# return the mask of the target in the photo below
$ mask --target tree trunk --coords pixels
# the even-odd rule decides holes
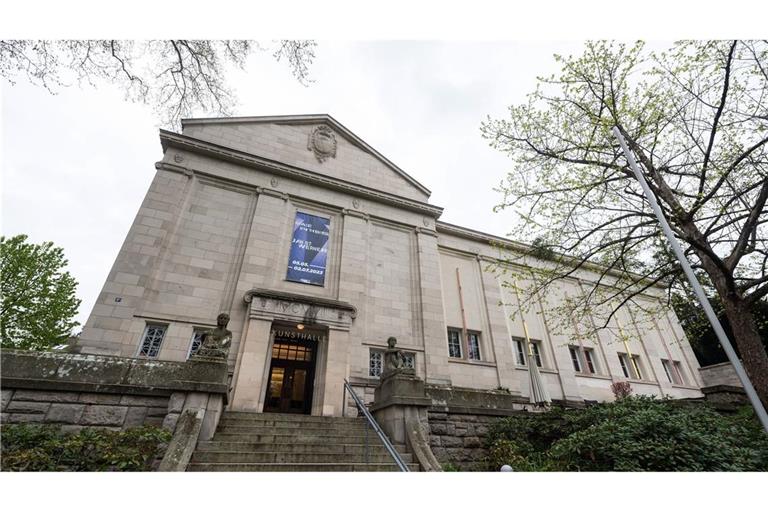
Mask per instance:
[[[743,365],[750,380],[764,406],[768,409],[768,356],[757,329],[750,307],[742,299],[733,297],[724,297],[723,302],[725,313],[729,321],[735,339],[733,340],[738,347]]]

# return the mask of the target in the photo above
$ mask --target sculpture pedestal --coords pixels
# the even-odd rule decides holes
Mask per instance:
[[[424,381],[415,376],[413,370],[399,369],[382,375],[380,385],[375,389],[374,400],[371,410],[376,420],[387,435],[392,443],[396,445],[406,445],[411,453],[413,453],[423,469],[427,471],[442,471],[441,466],[434,456],[429,446],[429,432],[427,411],[432,402],[426,395]]]

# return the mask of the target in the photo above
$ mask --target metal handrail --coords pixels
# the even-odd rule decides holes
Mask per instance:
[[[378,435],[390,455],[394,460],[401,472],[409,472],[409,469],[402,459],[399,454],[391,443],[386,435],[375,420],[364,404],[351,387],[345,378],[344,383],[345,390],[349,392],[355,402],[358,410],[362,412],[368,423]]]

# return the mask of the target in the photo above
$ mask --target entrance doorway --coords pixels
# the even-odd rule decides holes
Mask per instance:
[[[310,414],[312,401],[318,335],[283,329],[275,329],[274,336],[268,386],[264,409],[267,412]]]

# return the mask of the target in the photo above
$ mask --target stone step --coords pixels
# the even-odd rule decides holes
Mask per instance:
[[[342,463],[349,464],[366,462],[366,457],[364,453],[355,454],[311,453],[257,452],[209,451],[196,451],[191,459],[191,463],[223,463],[234,464],[253,463],[308,464],[335,464]],[[368,454],[367,461],[371,463],[393,463],[392,457],[387,453]],[[400,454],[405,463],[413,463],[411,454]]]
[[[262,434],[285,435],[293,434],[321,436],[358,436],[363,439],[366,434],[366,428],[354,426],[350,427],[337,426],[335,427],[329,426],[325,428],[287,427],[255,426],[234,426],[226,424],[219,424],[216,433],[229,434],[240,434],[257,435]],[[367,429],[368,437],[377,437],[377,434],[371,429]]]
[[[366,428],[367,423],[363,418],[363,421],[349,421],[323,422],[280,419],[265,419],[261,418],[257,419],[241,418],[222,417],[219,423],[220,426],[260,427],[299,428]],[[373,427],[368,426],[369,429]]]
[[[215,442],[235,442],[268,444],[277,443],[303,443],[338,444],[359,444],[364,443],[364,436],[360,435],[338,435],[298,433],[282,434],[255,434],[247,432],[216,432],[212,440]],[[381,441],[375,433],[370,433],[368,438],[371,445],[383,445]]]
[[[393,463],[373,463],[369,464],[361,463],[355,463],[347,464],[341,462],[324,464],[318,463],[296,464],[267,463],[241,464],[215,463],[192,463],[188,465],[187,471],[223,471],[232,472],[236,471],[269,472],[331,472],[399,471],[399,468]],[[419,464],[407,464],[410,471],[419,471]]]
[[[297,421],[309,423],[317,422],[318,423],[342,423],[347,422],[352,423],[365,422],[365,417],[345,417],[317,416],[298,414],[272,413],[261,413],[238,411],[226,411],[222,413],[222,419],[234,419],[258,421]]]
[[[197,451],[201,452],[210,451],[237,452],[267,452],[290,453],[324,453],[340,455],[347,454],[363,454],[366,446],[362,443],[340,444],[318,443],[268,443],[228,442],[210,441],[208,442],[200,442],[197,447]],[[385,446],[377,439],[375,443],[369,443],[369,453],[376,454],[388,454]],[[402,454],[407,450],[404,445],[395,445],[395,449]]]

